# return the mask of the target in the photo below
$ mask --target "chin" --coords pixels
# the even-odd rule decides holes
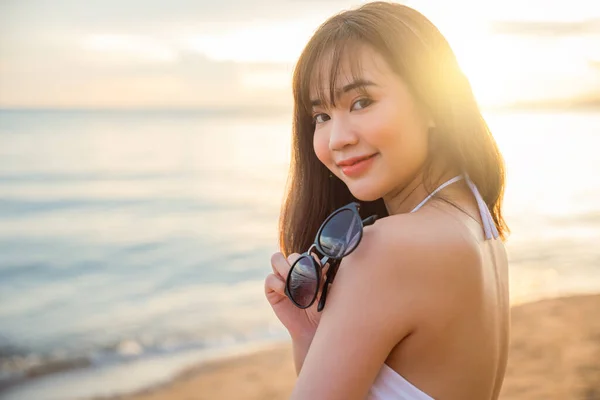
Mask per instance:
[[[382,190],[371,182],[366,181],[364,182],[356,182],[347,186],[351,194],[358,200],[368,202],[377,200],[382,197]]]

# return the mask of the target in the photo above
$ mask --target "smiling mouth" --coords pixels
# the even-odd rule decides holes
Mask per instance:
[[[351,177],[357,177],[363,174],[368,171],[373,162],[373,159],[380,153],[376,153],[372,155],[365,158],[359,159],[351,164],[345,163],[339,166],[344,175]]]
[[[379,153],[376,153],[371,155],[359,158],[354,159],[351,161],[350,162],[346,161],[343,161],[337,165],[341,168],[345,167],[352,166],[370,159],[377,155]]]

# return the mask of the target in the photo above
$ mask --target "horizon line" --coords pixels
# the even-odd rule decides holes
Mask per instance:
[[[44,111],[51,112],[55,111],[104,112],[188,112],[227,113],[254,113],[261,114],[275,111],[280,112],[292,112],[294,105],[290,104],[250,105],[221,105],[217,106],[201,105],[180,106],[176,105],[143,105],[121,106],[79,106],[73,105],[65,106],[21,105],[0,105],[0,111]],[[600,96],[585,95],[568,98],[555,98],[532,100],[517,100],[502,104],[479,104],[480,109],[484,110],[521,109],[539,109],[600,108]]]

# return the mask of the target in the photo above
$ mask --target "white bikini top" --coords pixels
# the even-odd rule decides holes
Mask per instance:
[[[367,400],[434,400],[434,399],[416,387],[390,367],[384,363],[375,380],[368,394]],[[485,236],[486,240],[495,239],[499,237],[499,233],[488,208],[477,188],[467,175],[463,176],[456,176],[438,187],[411,211],[411,213],[418,210],[439,191],[456,182],[465,179],[477,201],[484,228]]]

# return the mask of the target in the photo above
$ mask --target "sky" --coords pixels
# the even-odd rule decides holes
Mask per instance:
[[[291,104],[291,77],[293,66],[303,47],[319,24],[334,13],[365,3],[359,0],[173,0],[169,1],[147,0],[1,0],[0,5],[0,107],[89,108],[142,108],[149,107],[186,108],[270,107]],[[576,0],[561,2],[550,0],[409,0],[404,3],[422,12],[436,24],[452,45],[480,103],[493,106],[515,102],[588,96],[600,93],[600,1]]]

